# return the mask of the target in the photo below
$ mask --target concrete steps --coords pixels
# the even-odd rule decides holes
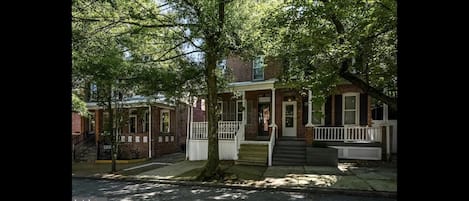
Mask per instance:
[[[90,139],[85,140],[87,141],[86,142],[79,144],[75,146],[75,157],[74,161],[77,162],[87,162],[91,163],[95,161],[97,158],[97,146],[96,148],[94,137]]]
[[[273,154],[272,165],[279,166],[306,165],[306,153],[305,142],[304,138],[283,137],[278,139],[274,148]]]

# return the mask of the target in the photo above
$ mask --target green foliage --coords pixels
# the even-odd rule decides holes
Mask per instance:
[[[313,89],[315,95],[323,96],[331,92],[335,85],[343,81],[342,72],[343,70],[355,76],[371,87],[381,90],[385,87],[389,89],[397,89],[397,39],[396,32],[397,16],[395,0],[368,1],[287,1],[276,6],[271,15],[265,16],[262,21],[264,25],[262,31],[264,40],[270,39],[269,44],[264,46],[266,54],[281,58],[284,62],[285,69],[282,80],[299,89]],[[341,68],[344,62],[348,64],[346,69]]]
[[[75,93],[72,93],[72,111],[77,112],[82,116],[84,116],[88,115],[88,111],[86,105],[86,103],[79,98]]]

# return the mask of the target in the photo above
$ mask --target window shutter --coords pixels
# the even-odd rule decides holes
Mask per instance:
[[[325,122],[324,122],[326,126],[328,126],[332,125],[332,120],[331,116],[332,111],[331,108],[332,110],[331,100],[331,96],[327,97],[324,108],[325,116]]]
[[[360,119],[360,125],[367,125],[368,115],[368,95],[366,94],[360,94],[360,111],[359,115]]]
[[[335,95],[335,126],[342,126],[342,95]]]

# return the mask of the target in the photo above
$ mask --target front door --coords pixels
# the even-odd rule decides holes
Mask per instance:
[[[296,137],[296,127],[297,123],[296,120],[297,114],[296,105],[296,101],[284,101],[282,104],[282,135],[285,136],[291,136]]]

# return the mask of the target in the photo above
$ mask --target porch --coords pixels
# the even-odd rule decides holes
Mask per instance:
[[[353,127],[313,127],[313,141],[322,141],[328,144],[328,146],[339,149],[339,158],[346,159],[382,160],[383,135],[384,127],[363,127],[355,126]],[[254,164],[272,166],[273,154],[276,142],[279,138],[276,127],[270,127],[269,132],[268,140],[245,140],[245,124],[241,121],[218,121],[219,152],[220,160],[231,160],[249,162],[250,160]],[[207,122],[192,122],[190,125],[190,133],[187,139],[186,156],[187,160],[207,160],[208,150],[208,142],[207,138],[208,134]],[[242,150],[243,147],[252,150]]]

